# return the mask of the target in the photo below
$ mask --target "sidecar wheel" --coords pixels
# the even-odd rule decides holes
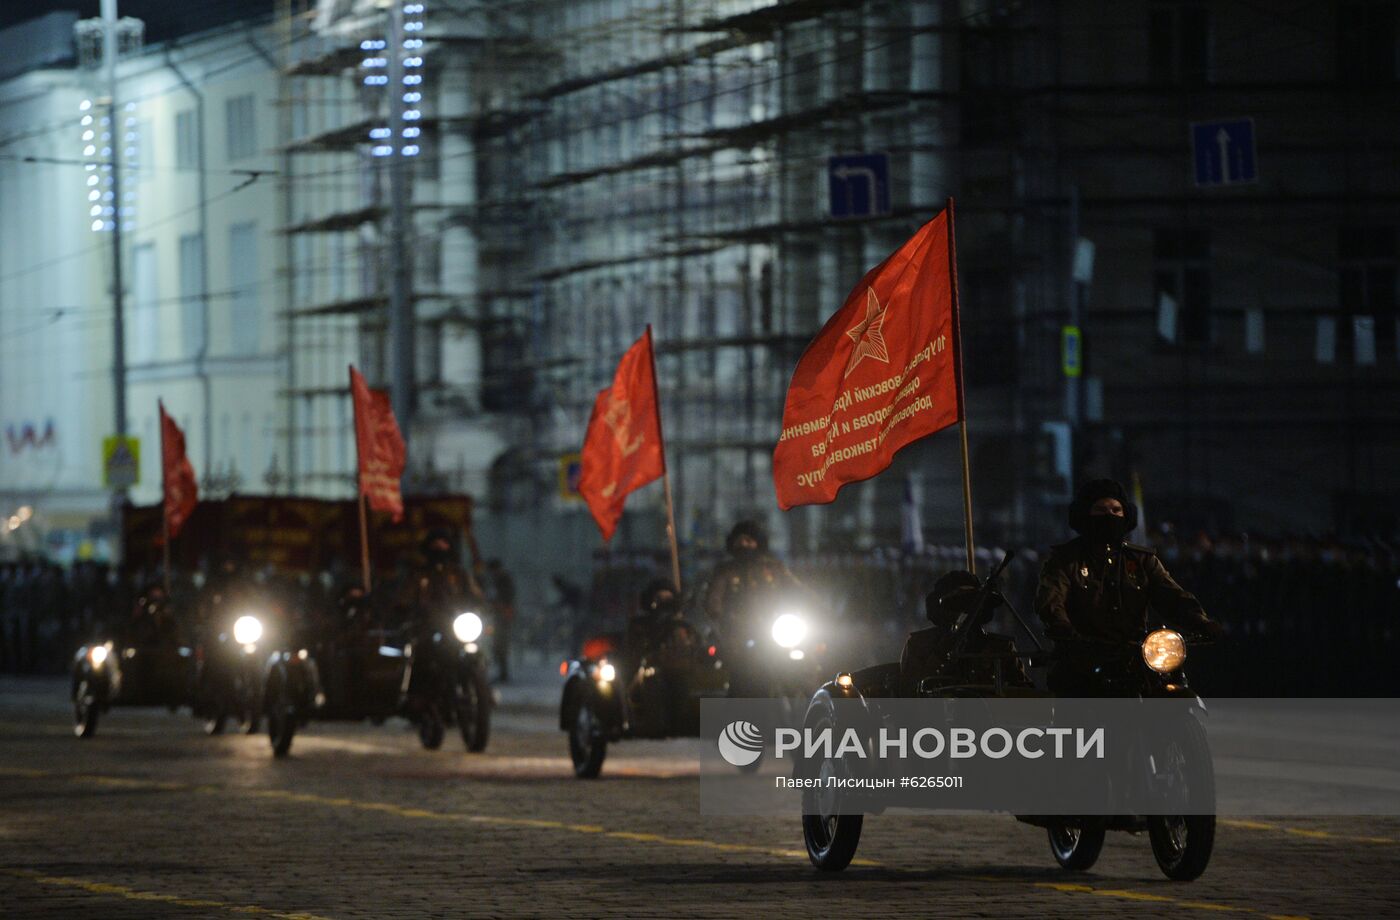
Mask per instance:
[[[1216,819],[1214,815],[1195,815],[1191,816],[1149,816],[1148,830],[1154,856],[1161,870],[1168,878],[1178,881],[1191,881],[1201,876],[1207,867],[1212,854]]]
[[[94,696],[90,691],[88,682],[84,680],[79,683],[74,695],[74,731],[76,736],[80,738],[93,738],[97,732],[99,709]]]
[[[569,734],[569,747],[576,777],[583,779],[597,778],[606,755],[607,742],[602,732],[600,722],[589,701],[584,700],[580,702],[574,725]]]
[[[1085,871],[1092,867],[1100,856],[1106,835],[1106,818],[1087,815],[1074,821],[1063,821],[1048,827],[1047,833],[1052,854],[1062,868],[1073,871]]]
[[[426,708],[420,718],[418,725],[420,743],[425,749],[436,750],[441,747],[445,737],[445,725],[441,714],[435,704]]]

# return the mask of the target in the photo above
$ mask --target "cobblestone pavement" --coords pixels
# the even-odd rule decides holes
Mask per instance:
[[[1114,833],[1093,873],[1068,875],[1055,868],[1042,832],[999,816],[885,816],[868,818],[856,866],[836,876],[818,875],[806,861],[797,819],[712,819],[699,815],[695,741],[615,745],[599,781],[573,780],[563,737],[543,707],[505,705],[487,754],[469,756],[450,740],[439,752],[424,751],[404,725],[313,724],[284,762],[271,759],[265,736],[204,737],[190,717],[151,710],[113,711],[94,740],[72,737],[62,682],[0,682],[0,917],[159,918],[255,916],[306,918],[461,917],[903,917],[1400,917],[1400,819],[1229,820],[1218,830],[1214,862],[1201,881],[1180,885],[1160,877],[1145,839]]]

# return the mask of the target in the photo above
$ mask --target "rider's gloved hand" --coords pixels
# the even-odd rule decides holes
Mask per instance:
[[[1225,637],[1225,630],[1222,624],[1217,621],[1211,620],[1206,620],[1200,624],[1200,631],[1206,637],[1213,640],[1217,640]]]

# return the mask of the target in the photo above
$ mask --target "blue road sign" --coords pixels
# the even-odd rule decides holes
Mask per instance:
[[[859,218],[890,214],[889,163],[886,153],[833,156],[828,158],[828,173],[830,196],[830,213],[833,218]]]
[[[1257,182],[1257,169],[1254,126],[1252,118],[1193,123],[1191,127],[1195,182],[1197,186],[1222,186]]]

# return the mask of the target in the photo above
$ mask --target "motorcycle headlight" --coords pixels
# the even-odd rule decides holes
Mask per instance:
[[[775,642],[784,648],[792,648],[801,643],[808,633],[808,624],[803,617],[795,613],[783,613],[777,617],[772,626],[772,636]]]
[[[603,660],[598,666],[595,673],[598,680],[604,683],[611,683],[616,677],[616,670],[613,664]]]
[[[253,645],[263,636],[263,625],[257,617],[250,615],[243,615],[236,620],[233,627],[233,634],[235,641],[241,645]]]
[[[101,667],[109,655],[109,651],[105,645],[98,645],[90,648],[88,652],[89,659],[94,667]]]
[[[1169,673],[1179,668],[1186,656],[1186,646],[1182,636],[1178,631],[1167,629],[1160,629],[1150,633],[1142,642],[1142,657],[1148,667],[1159,673]]]
[[[470,643],[476,641],[482,634],[484,627],[483,621],[479,615],[473,612],[467,611],[459,614],[453,621],[453,632],[462,643]]]

